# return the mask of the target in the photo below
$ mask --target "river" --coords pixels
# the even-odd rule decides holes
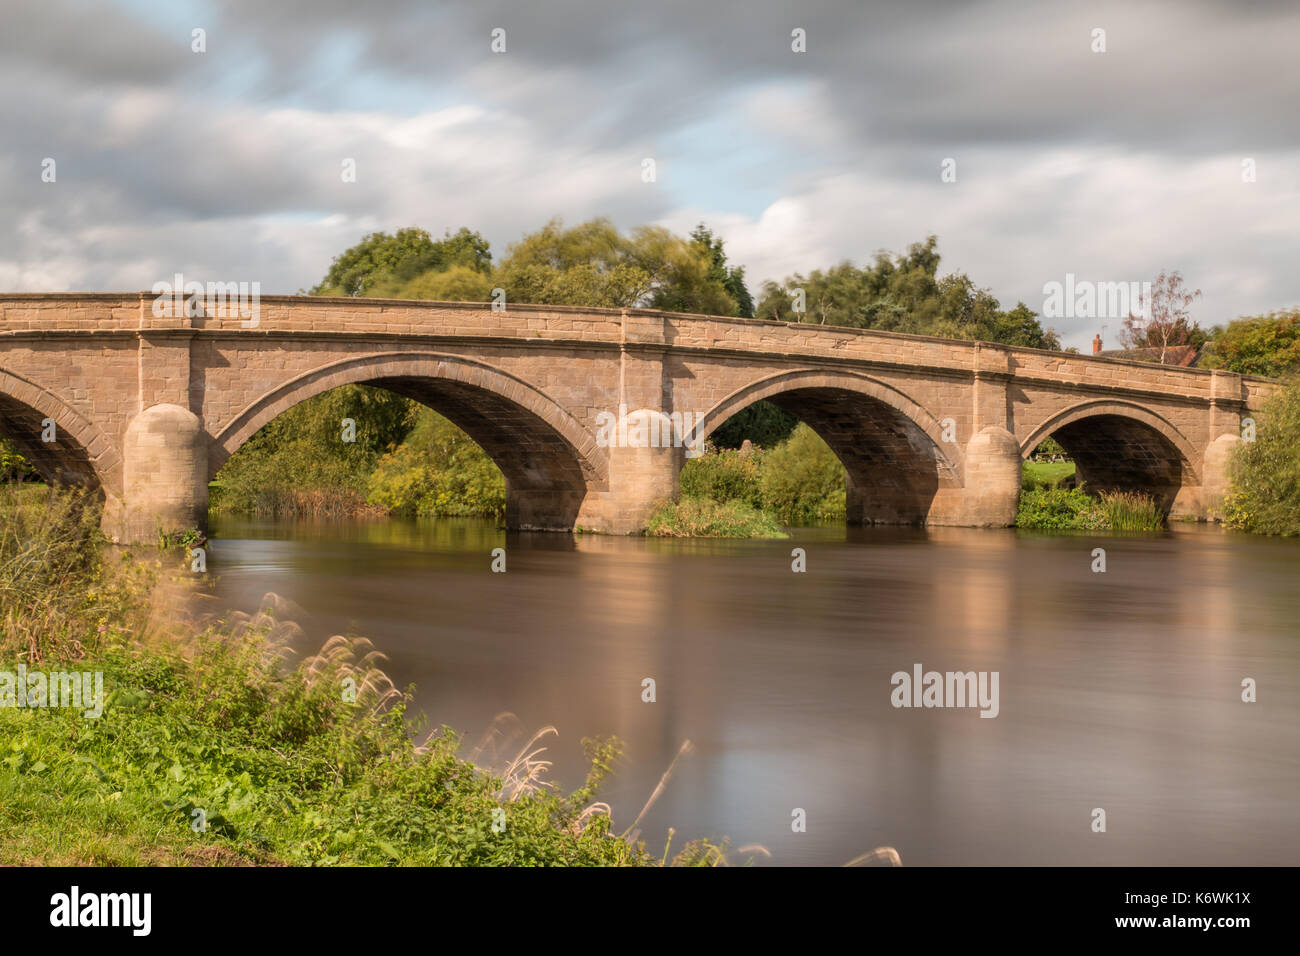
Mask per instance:
[[[1198,525],[1145,536],[1047,536],[1006,529],[796,529],[789,541],[707,541],[507,533],[484,521],[275,522],[213,519],[208,571],[221,606],[252,612],[269,592],[290,603],[309,650],[337,632],[364,635],[389,657],[384,667],[398,685],[416,684],[414,709],[477,740],[506,711],[526,736],[549,724],[550,779],[571,790],[583,779],[582,736],[615,733],[626,743],[616,774],[603,791],[619,831],[630,825],[687,739],[692,743],[639,828],[656,856],[674,827],[673,849],[698,836],[766,847],[761,864],[842,864],[878,846],[896,847],[904,864],[1297,865],[1300,850],[1300,542],[1255,538]],[[998,673],[997,716],[983,719],[978,707],[895,707],[892,674],[922,671]],[[491,571],[493,548],[506,549],[506,573]],[[1245,678],[1256,681],[1257,702],[1242,702]],[[806,553],[806,572],[792,571],[794,548]],[[655,701],[642,701],[645,678],[654,679]],[[1105,810],[1105,832],[1094,832],[1095,809]],[[1105,548],[1105,572],[1094,571],[1097,547]]]

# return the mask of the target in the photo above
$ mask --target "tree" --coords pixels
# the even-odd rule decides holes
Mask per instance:
[[[485,273],[490,267],[491,256],[487,241],[478,234],[463,227],[454,235],[448,232],[443,240],[434,241],[424,229],[412,228],[399,229],[393,236],[382,232],[372,233],[334,259],[324,279],[308,294],[356,296],[368,294],[379,284],[401,284],[425,272],[443,270],[459,264]]]
[[[1229,526],[1250,532],[1288,536],[1300,535],[1300,385],[1293,385],[1283,389],[1268,400],[1258,414],[1258,429],[1255,441],[1241,442],[1232,462],[1230,492],[1225,501],[1225,521]]]
[[[716,271],[713,248],[677,237],[663,227],[641,226],[625,236],[607,219],[598,218],[568,229],[557,219],[513,244],[493,276],[497,285],[506,290],[508,301],[612,308],[641,307],[719,315],[735,315],[737,303]]]
[[[1145,307],[1145,318],[1130,313],[1123,322],[1119,338],[1122,345],[1130,349],[1159,349],[1158,363],[1165,364],[1170,347],[1204,344],[1208,335],[1190,318],[1188,306],[1201,295],[1201,290],[1186,291],[1180,271],[1162,272],[1155,279],[1149,296],[1142,296],[1139,300]]]
[[[1002,312],[997,299],[962,272],[938,277],[939,257],[936,236],[930,235],[898,257],[879,251],[871,265],[860,268],[848,261],[804,275],[797,273],[781,282],[765,282],[756,312],[758,318],[981,340],[1028,347],[1057,349],[1061,346],[1055,331],[1042,329],[1036,314],[1022,302],[1009,312]],[[794,311],[800,291],[804,297],[805,311]]]
[[[710,259],[710,278],[722,286],[736,302],[735,316],[750,318],[754,316],[754,301],[745,283],[743,266],[730,267],[727,262],[723,240],[719,237],[715,237],[711,230],[701,222],[691,234],[691,240],[706,251]]]
[[[1276,377],[1286,376],[1300,372],[1300,308],[1260,316],[1242,318],[1228,324],[1225,328],[1215,328],[1201,364],[1208,368],[1218,368],[1240,373]]]

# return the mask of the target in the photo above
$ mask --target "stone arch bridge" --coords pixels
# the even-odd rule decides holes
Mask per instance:
[[[209,298],[191,315],[155,316],[153,293],[0,294],[0,428],[48,479],[92,485],[105,497],[105,529],[120,541],[152,541],[159,532],[203,525],[209,481],[225,460],[261,427],[295,404],[344,383],[380,386],[429,405],[464,429],[497,463],[507,479],[508,527],[635,533],[660,501],[675,494],[686,453],[732,414],[763,398],[795,414],[820,433],[846,465],[849,522],[1008,526],[1014,521],[1022,461],[1047,435],[1056,435],[1092,487],[1137,489],[1156,494],[1174,515],[1214,518],[1224,492],[1227,462],[1242,422],[1277,385],[1240,375],[969,342],[820,326],[656,312],[511,305],[501,312],[480,304],[287,296],[261,297],[256,324]],[[655,445],[638,440],[646,423],[664,426]],[[632,428],[605,427],[623,409]]]

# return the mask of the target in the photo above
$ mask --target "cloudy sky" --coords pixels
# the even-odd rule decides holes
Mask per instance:
[[[334,256],[369,232],[417,224],[436,234],[466,225],[488,236],[498,257],[512,240],[557,216],[572,224],[602,214],[624,227],[652,221],[685,232],[702,219],[721,234],[752,285],[939,235],[944,271],[963,270],[1010,308],[1019,298],[1041,312],[1044,283],[1056,280],[1139,281],[1175,268],[1204,293],[1193,314],[1203,325],[1300,304],[1300,7],[1296,2],[895,2],[732,0],[389,0],[4,0],[0,17],[0,284],[7,291],[137,290],[180,271],[202,280],[261,281],[263,293],[293,292],[319,281]],[[1061,319],[1047,321],[1080,347],[1110,320]],[[655,159],[657,181],[642,182],[642,160]],[[806,53],[791,50],[794,29],[806,30]],[[956,160],[956,182],[940,181],[946,158]],[[342,162],[356,160],[356,182],[342,182]],[[194,29],[205,30],[206,52],[192,51]],[[505,53],[490,49],[496,28],[505,30]],[[41,181],[46,158],[55,159],[55,182]],[[1256,181],[1243,183],[1243,161],[1250,159]]]

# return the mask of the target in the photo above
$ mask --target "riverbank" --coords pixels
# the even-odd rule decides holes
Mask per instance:
[[[459,735],[445,727],[429,732],[409,709],[409,691],[399,691],[381,670],[383,659],[364,640],[338,637],[296,665],[285,664],[286,636],[293,626],[272,614],[236,615],[203,624],[188,622],[183,612],[194,587],[184,556],[173,550],[146,561],[106,547],[97,529],[97,508],[74,493],[0,487],[0,675],[0,734],[8,745],[0,761],[0,864],[40,865],[632,865],[717,863],[727,850],[704,841],[688,844],[673,858],[652,858],[642,845],[616,834],[606,806],[595,799],[621,750],[609,737],[583,741],[590,767],[584,785],[567,794],[549,784],[537,736],[498,765],[482,766],[462,754]],[[89,675],[73,703],[62,675]],[[20,672],[28,685],[15,692]]]

